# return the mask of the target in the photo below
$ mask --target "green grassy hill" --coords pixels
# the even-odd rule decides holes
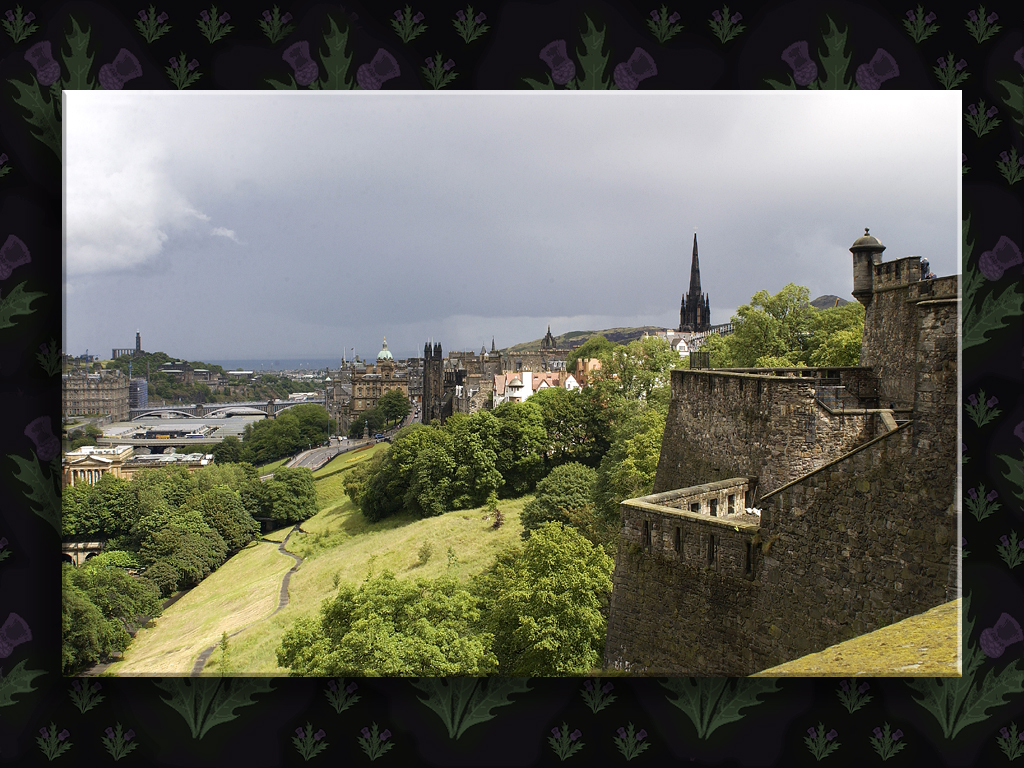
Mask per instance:
[[[319,514],[301,524],[304,533],[292,533],[287,549],[305,559],[290,581],[288,605],[275,615],[282,578],[295,561],[276,549],[291,528],[267,535],[268,542],[250,544],[153,622],[152,628],[140,630],[121,662],[111,665],[106,674],[168,676],[188,675],[200,652],[220,641],[222,632],[242,632],[229,640],[229,665],[225,671],[220,650],[214,651],[202,674],[281,676],[288,671],[277,666],[276,650],[286,629],[299,617],[317,612],[323,600],[335,596],[338,583],[358,584],[371,572],[376,575],[388,568],[401,578],[434,578],[448,571],[463,581],[487,568],[500,550],[521,540],[520,512],[528,497],[500,503],[506,524],[495,530],[482,508],[448,513],[440,517],[417,520],[407,515],[369,524],[342,491],[345,470],[385,447],[383,443],[370,450],[340,456],[314,474],[321,506]],[[432,551],[425,564],[420,564],[420,550],[427,544]],[[449,567],[449,546],[455,558]]]
[[[646,326],[634,328],[615,328],[602,330],[572,331],[554,337],[558,347],[566,349],[581,345],[593,336],[602,335],[610,341],[619,344],[624,344],[640,338],[645,332],[649,333],[664,329],[659,326]],[[514,345],[503,350],[503,352],[514,352],[537,351],[541,349],[542,337],[535,340]]]

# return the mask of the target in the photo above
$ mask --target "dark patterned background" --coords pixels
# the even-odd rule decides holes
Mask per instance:
[[[404,42],[391,23],[399,4],[284,3],[279,15],[290,14],[282,39],[272,41],[259,25],[260,14],[225,1],[232,30],[211,44],[196,23],[210,5],[155,7],[171,28],[148,42],[136,21],[149,4],[70,3],[30,4],[19,13],[0,17],[0,279],[0,389],[3,398],[0,515],[0,762],[106,763],[127,749],[128,764],[265,766],[304,763],[303,746],[321,749],[314,761],[369,763],[368,741],[391,749],[378,755],[382,765],[524,765],[560,763],[551,729],[579,731],[571,761],[749,765],[863,764],[884,760],[876,745],[889,744],[895,764],[1000,765],[1024,752],[1015,724],[1024,709],[1024,601],[1015,542],[1024,536],[1024,448],[1021,191],[1024,168],[1021,121],[1024,56],[1019,19],[1011,4],[966,5],[955,12],[916,5],[889,14],[872,4],[798,1],[761,8],[687,3],[627,4],[606,2],[478,3],[472,10],[488,28],[467,44],[452,24],[463,4],[411,8],[427,29]],[[59,118],[49,104],[51,88],[174,89],[167,61],[186,52],[178,73],[196,75],[192,89],[266,89],[270,78],[285,84],[320,82],[329,74],[316,58],[332,20],[348,34],[349,80],[390,89],[430,88],[421,68],[439,50],[453,74],[448,89],[526,89],[526,79],[564,81],[565,62],[538,56],[551,42],[564,39],[569,58],[583,48],[588,16],[604,34],[605,81],[628,89],[768,89],[769,82],[911,89],[957,88],[963,90],[963,216],[970,221],[964,253],[964,338],[976,341],[963,352],[964,594],[971,597],[964,638],[965,676],[936,687],[933,700],[919,702],[904,680],[869,679],[859,708],[843,706],[837,679],[781,680],[777,691],[755,697],[744,681],[704,681],[692,690],[708,697],[700,729],[657,679],[615,678],[611,702],[594,713],[583,699],[583,679],[531,680],[528,689],[503,695],[457,738],[409,680],[358,680],[354,704],[337,713],[324,680],[203,680],[173,696],[148,679],[111,679],[74,681],[60,677],[57,562],[59,378],[51,364],[61,343]],[[825,77],[830,19],[847,34],[848,69]],[[389,78],[357,72],[377,56]],[[74,54],[72,17],[89,40]],[[721,702],[750,702],[731,719]],[[1003,641],[992,645],[981,633],[999,626]],[[886,722],[899,740],[872,736]],[[83,56],[93,60],[84,72],[72,66]],[[85,686],[93,704],[84,703],[74,685]],[[209,710],[182,712],[209,699]],[[795,55],[806,49],[815,68]],[[726,689],[715,706],[715,685]]]

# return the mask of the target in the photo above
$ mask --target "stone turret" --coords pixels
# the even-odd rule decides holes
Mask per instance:
[[[867,308],[870,304],[872,299],[874,266],[880,263],[885,247],[877,238],[869,235],[869,230],[865,227],[865,234],[857,239],[849,249],[853,255],[853,288],[852,295]]]

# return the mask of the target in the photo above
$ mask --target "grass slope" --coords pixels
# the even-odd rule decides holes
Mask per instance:
[[[558,348],[568,348],[581,345],[592,337],[600,335],[617,344],[626,344],[634,340],[641,338],[644,332],[652,333],[664,329],[659,326],[646,326],[633,328],[615,328],[596,331],[572,331],[554,337]],[[514,345],[502,350],[510,353],[540,350],[543,339],[538,339]]]
[[[521,540],[520,514],[527,497],[500,503],[506,524],[495,530],[484,509],[465,510],[419,521],[407,515],[369,524],[342,491],[345,470],[387,446],[380,444],[369,450],[340,456],[314,474],[321,510],[301,526],[304,533],[292,533],[287,549],[305,559],[289,583],[289,603],[274,616],[283,576],[295,561],[277,552],[275,543],[251,544],[155,620],[153,628],[140,631],[121,662],[111,666],[107,674],[177,676],[189,674],[200,652],[221,640],[221,633],[249,627],[229,641],[228,669],[224,669],[220,650],[214,651],[202,674],[278,676],[288,673],[277,665],[276,652],[285,631],[298,617],[318,612],[322,601],[334,596],[340,583],[357,584],[371,572],[376,575],[388,568],[401,578],[434,578],[448,571],[463,580],[487,568],[500,550]],[[422,545],[429,544],[433,552],[425,564],[419,564]],[[281,541],[290,529],[267,535],[267,539]],[[449,546],[455,558],[449,567]]]

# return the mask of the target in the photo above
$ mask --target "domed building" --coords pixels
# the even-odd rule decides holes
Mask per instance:
[[[396,365],[392,354],[388,349],[386,338],[385,339],[373,365],[367,365],[362,372],[357,372],[353,367],[351,400],[352,419],[357,418],[364,412],[375,408],[380,397],[389,391],[400,390],[407,398],[409,394],[409,385],[408,372],[396,369]]]

